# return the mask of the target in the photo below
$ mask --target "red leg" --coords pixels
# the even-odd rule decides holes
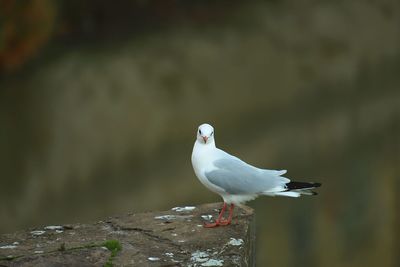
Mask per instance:
[[[219,215],[216,221],[214,222],[216,223],[206,223],[205,222],[204,227],[209,228],[215,227],[219,225],[220,225],[221,220],[226,209],[226,203],[224,202],[223,206]]]
[[[233,202],[230,206],[229,215],[227,220],[220,220],[219,225],[229,225],[231,223],[233,215],[234,206]]]

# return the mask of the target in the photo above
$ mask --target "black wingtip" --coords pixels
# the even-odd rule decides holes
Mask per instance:
[[[320,187],[321,185],[321,183],[317,183],[299,182],[294,182],[294,181],[286,184],[287,188],[287,190],[296,190],[303,189]]]

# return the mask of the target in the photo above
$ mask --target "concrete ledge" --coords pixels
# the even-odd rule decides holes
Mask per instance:
[[[215,203],[191,207],[174,208],[168,211],[131,214],[111,218],[91,224],[78,224],[55,226],[47,226],[0,236],[0,266],[146,266],[254,266],[254,222],[253,209],[246,207],[235,209],[235,214],[232,225],[214,228],[203,228],[203,223],[217,216],[222,203]]]

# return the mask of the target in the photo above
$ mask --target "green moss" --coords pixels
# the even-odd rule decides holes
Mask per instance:
[[[118,240],[108,240],[100,244],[91,243],[81,246],[69,248],[66,248],[66,247],[65,243],[60,244],[60,246],[57,250],[46,252],[46,254],[48,253],[52,253],[56,251],[62,251],[60,252],[77,250],[87,248],[106,247],[111,253],[111,254],[104,266],[107,267],[112,267],[113,265],[113,259],[114,259],[118,252],[122,250],[122,246]],[[24,257],[23,255],[20,255],[16,256],[0,256],[0,260],[4,260],[11,261],[17,258]]]
[[[22,255],[18,255],[14,256],[0,256],[0,260],[4,260],[11,261],[18,258],[23,257]]]
[[[105,247],[110,251],[111,251],[111,255],[107,262],[106,262],[104,266],[107,267],[112,267],[113,265],[113,259],[122,248],[122,247],[119,241],[117,240],[108,240],[101,245]]]
[[[117,240],[109,240],[105,242],[102,245],[112,252],[114,254],[115,254],[121,250],[122,248],[122,247],[119,241]]]

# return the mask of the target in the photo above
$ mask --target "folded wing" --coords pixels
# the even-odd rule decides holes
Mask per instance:
[[[281,176],[287,171],[269,170],[259,169],[248,164],[235,157],[231,157],[227,158],[219,159],[214,162],[215,169],[205,173],[206,178],[213,184],[221,188],[231,194],[260,194],[268,192],[277,192],[285,190],[285,184],[290,182],[290,180]]]

